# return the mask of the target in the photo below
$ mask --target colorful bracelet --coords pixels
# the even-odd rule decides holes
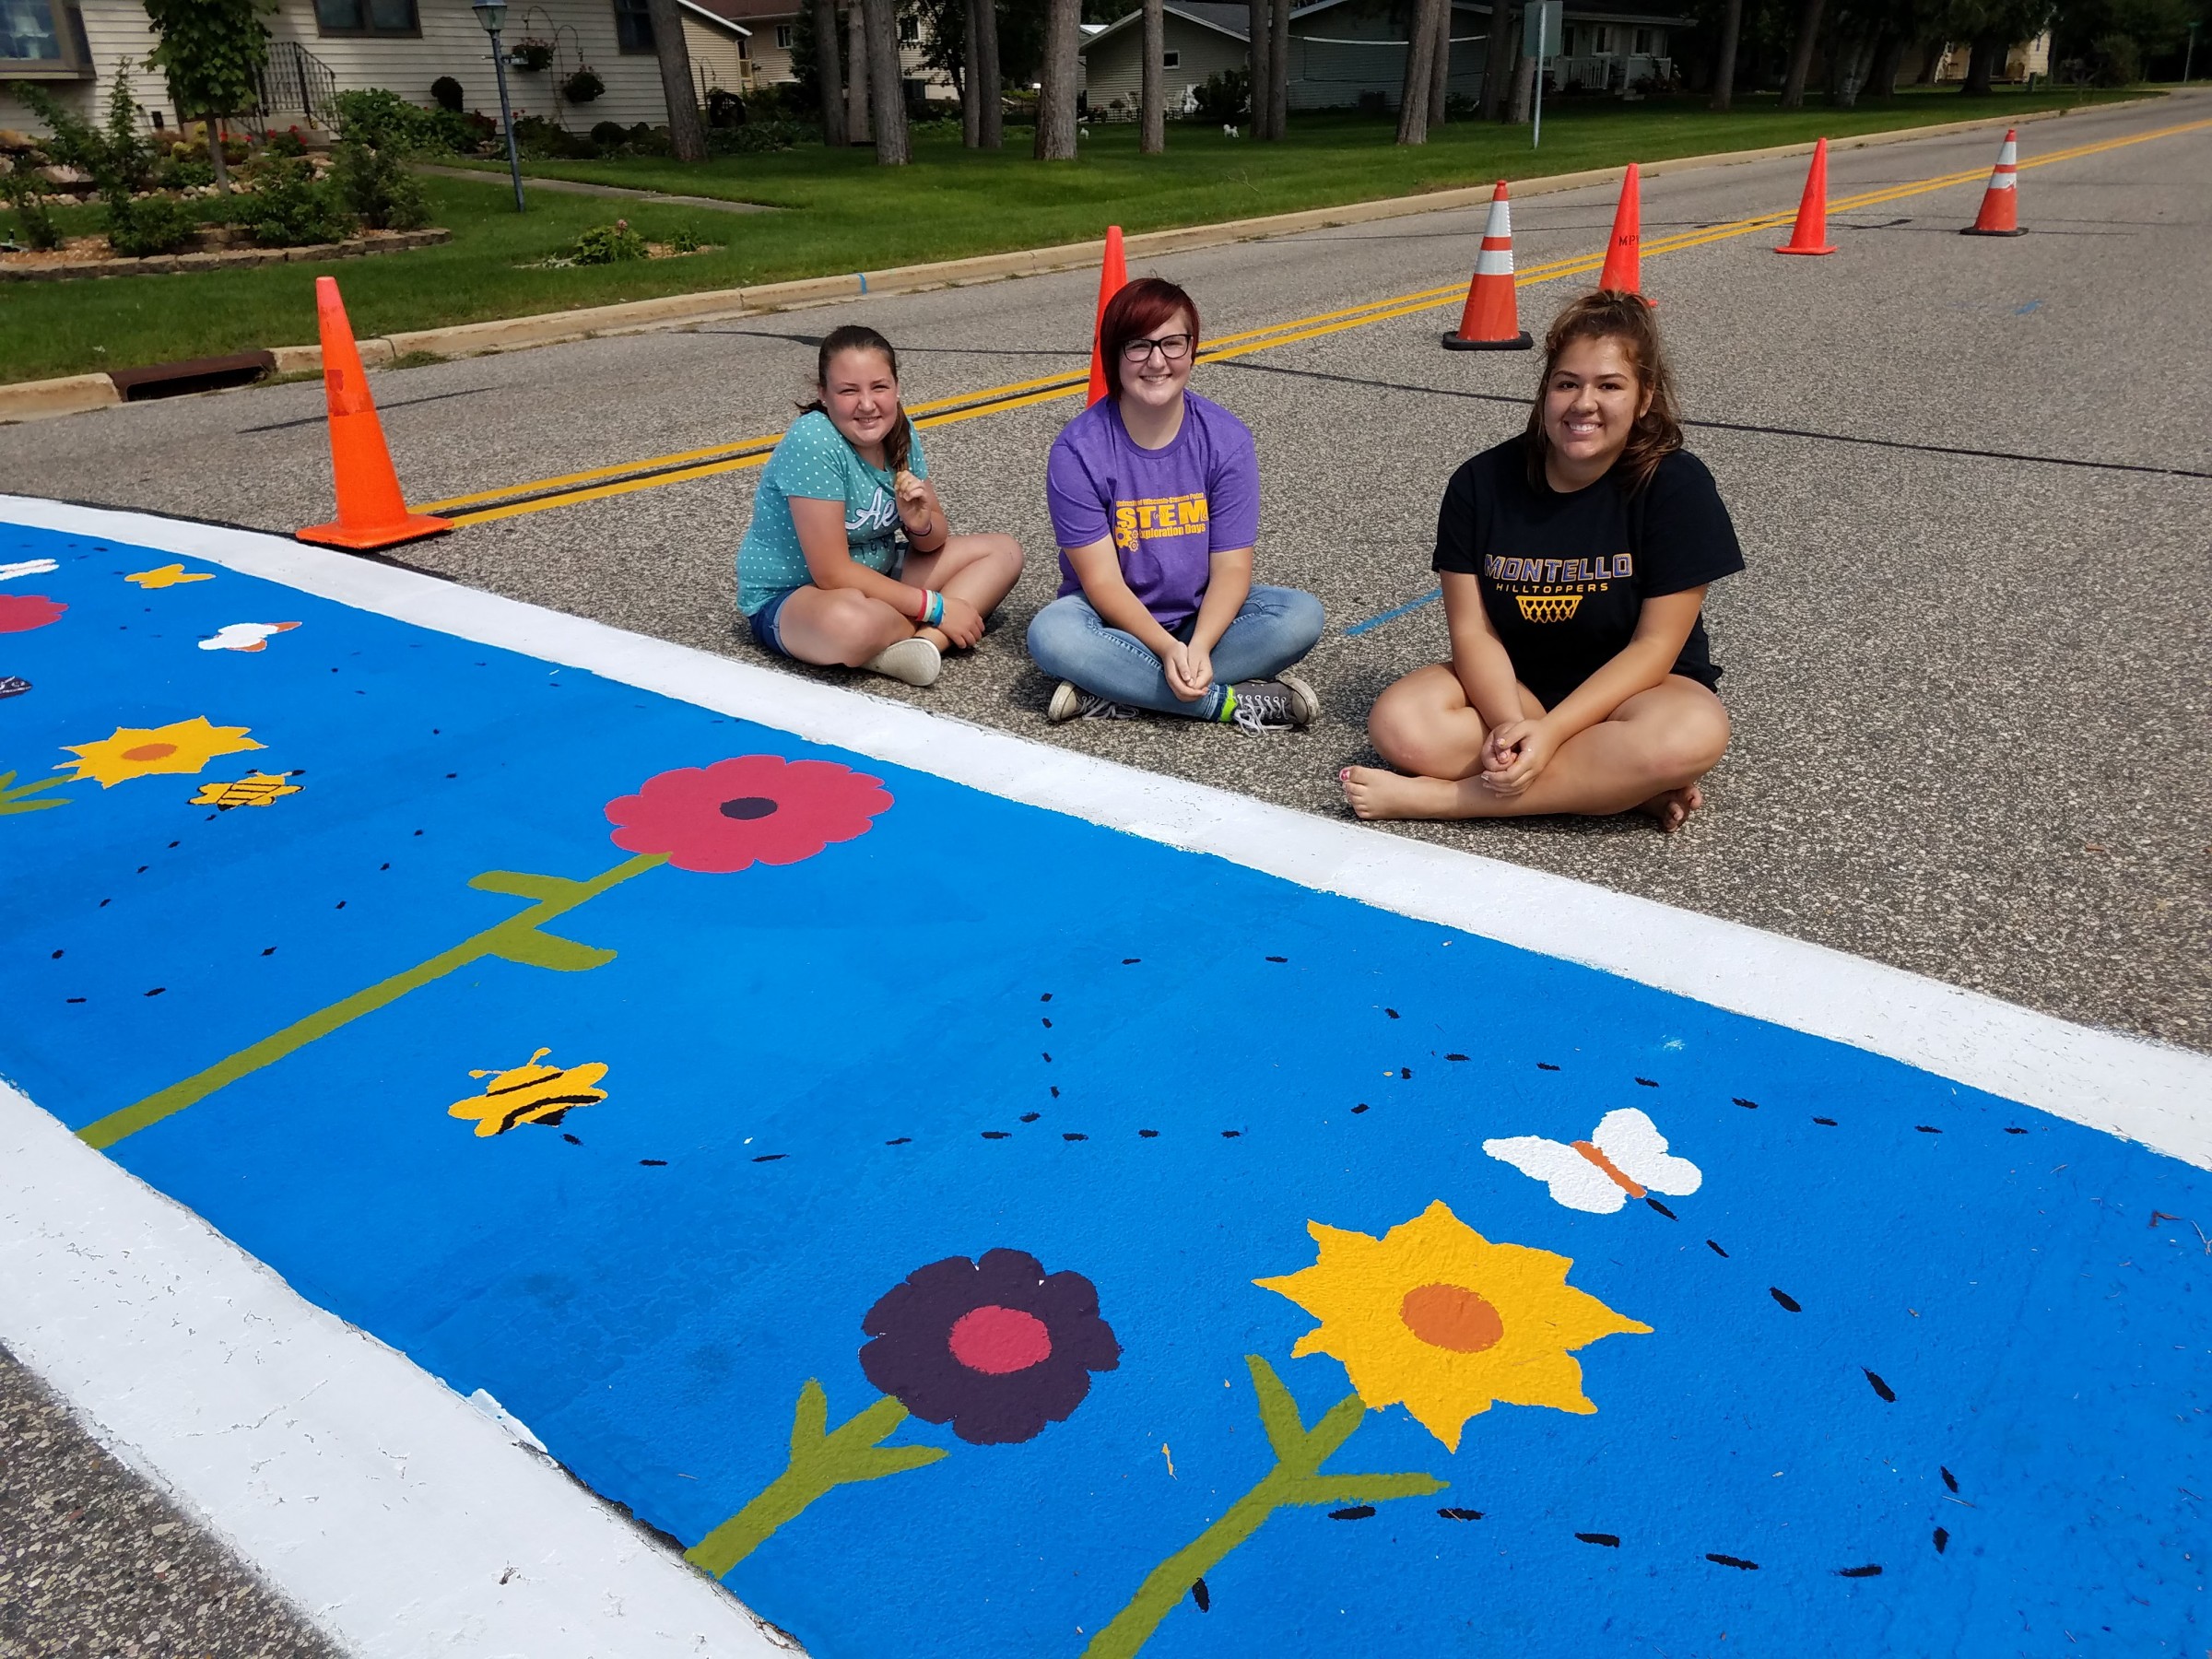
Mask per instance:
[[[945,598],[942,592],[935,590],[925,590],[928,601],[926,616],[924,620],[924,626],[935,626],[942,622],[945,612]]]

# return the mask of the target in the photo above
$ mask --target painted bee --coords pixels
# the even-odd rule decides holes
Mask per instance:
[[[210,782],[202,785],[189,804],[213,806],[222,812],[241,806],[265,807],[280,796],[300,792],[301,786],[284,782],[285,779],[303,774],[300,769],[276,774],[265,774],[256,770],[241,780],[231,782]]]
[[[540,1047],[524,1065],[502,1071],[471,1070],[471,1077],[491,1079],[481,1093],[451,1104],[449,1116],[477,1120],[476,1135],[484,1137],[500,1135],[524,1122],[557,1126],[571,1108],[599,1103],[606,1098],[606,1091],[594,1087],[609,1069],[604,1063],[591,1063],[571,1068],[537,1064],[551,1051]]]

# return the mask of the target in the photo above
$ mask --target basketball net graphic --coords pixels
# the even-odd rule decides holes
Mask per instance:
[[[1559,595],[1515,595],[1517,605],[1524,619],[1537,624],[1568,620],[1573,617],[1583,595],[1578,594]]]

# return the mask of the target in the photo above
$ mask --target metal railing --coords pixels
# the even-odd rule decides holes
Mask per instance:
[[[268,59],[257,78],[258,103],[265,122],[295,112],[319,127],[335,132],[337,124],[336,95],[338,88],[334,71],[295,41],[272,40]]]

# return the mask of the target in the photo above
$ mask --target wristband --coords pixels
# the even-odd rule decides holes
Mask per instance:
[[[940,590],[925,590],[927,596],[927,610],[924,625],[935,627],[943,620],[945,610],[945,596]]]

